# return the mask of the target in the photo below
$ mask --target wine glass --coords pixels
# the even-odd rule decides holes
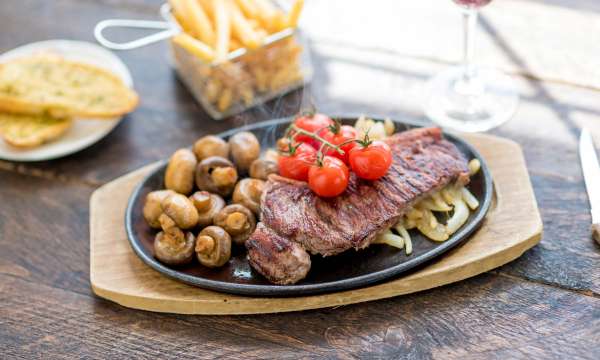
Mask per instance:
[[[510,78],[504,74],[495,70],[477,67],[473,63],[474,34],[476,27],[479,8],[488,4],[492,0],[452,0],[461,7],[463,17],[464,27],[463,61],[462,65],[448,69],[429,80],[427,87],[427,94],[425,106],[425,112],[430,119],[441,126],[457,130],[470,132],[485,131],[498,126],[509,120],[516,110],[519,98],[518,94]]]

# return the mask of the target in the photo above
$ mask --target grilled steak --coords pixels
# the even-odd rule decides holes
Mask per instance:
[[[379,234],[392,226],[421,198],[456,180],[462,183],[468,183],[468,172],[467,161],[459,150],[451,143],[443,139],[440,128],[423,128],[403,132],[386,139],[392,150],[393,162],[387,174],[376,182],[359,179],[351,172],[348,188],[341,196],[328,199],[319,197],[311,191],[306,183],[273,175],[269,178],[261,200],[261,225],[246,243],[249,260],[254,268],[272,282],[279,284],[289,284],[304,278],[310,267],[304,256],[299,255],[299,249],[325,256],[334,255],[353,248],[358,250],[367,247]]]
[[[292,284],[304,278],[310,269],[311,263],[310,257],[306,251],[300,245],[280,236],[260,222],[252,236],[252,246],[248,246],[249,254],[249,261],[252,267],[262,274],[269,274],[268,279],[272,282],[280,284]]]

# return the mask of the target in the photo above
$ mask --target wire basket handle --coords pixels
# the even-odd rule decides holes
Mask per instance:
[[[181,29],[171,13],[171,8],[169,3],[164,3],[160,9],[160,15],[165,21],[130,20],[128,19],[109,19],[99,22],[94,29],[94,35],[97,41],[105,47],[115,50],[129,50],[145,46],[171,37],[181,32]],[[108,28],[126,28],[153,29],[164,30],[145,37],[140,38],[135,40],[123,43],[119,43],[109,40],[104,36],[103,31]]]
[[[134,20],[121,19],[109,19],[99,22],[94,29],[94,36],[99,43],[108,48],[115,50],[128,50],[137,48],[151,44],[171,37],[179,33],[181,30],[168,22],[160,21]],[[150,29],[155,29],[164,30],[132,41],[120,43],[111,41],[104,36],[103,31],[109,28],[127,28]]]

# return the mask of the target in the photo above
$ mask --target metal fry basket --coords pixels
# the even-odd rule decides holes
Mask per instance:
[[[196,99],[213,119],[219,120],[242,112],[248,109],[283,95],[308,83],[312,77],[312,66],[309,52],[299,30],[288,28],[266,37],[262,46],[254,50],[239,48],[229,52],[226,61],[218,63],[209,63],[193,54],[183,47],[171,41],[171,63],[180,78]],[[164,21],[156,21],[117,19],[110,19],[99,22],[95,27],[94,36],[101,45],[114,50],[130,50],[171,38],[183,31],[172,13],[170,5],[166,3],[160,7],[160,14]],[[103,33],[107,28],[133,28],[162,30],[151,35],[131,41],[122,43],[114,42],[106,38]]]

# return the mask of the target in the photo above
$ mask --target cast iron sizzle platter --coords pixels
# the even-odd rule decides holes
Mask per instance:
[[[166,161],[142,181],[134,190],[127,207],[125,223],[129,241],[135,253],[150,267],[167,276],[185,283],[211,290],[235,294],[255,296],[295,296],[338,291],[367,286],[402,274],[436,258],[465,241],[481,224],[491,203],[492,195],[492,178],[484,160],[474,148],[463,140],[450,134],[444,136],[455,144],[469,159],[478,158],[482,164],[481,171],[473,177],[469,189],[480,202],[480,207],[471,214],[467,222],[447,241],[438,243],[428,240],[413,230],[410,231],[413,244],[413,253],[408,257],[404,251],[385,245],[374,245],[364,250],[358,251],[351,250],[339,255],[331,257],[312,256],[312,266],[307,278],[296,284],[283,286],[271,284],[261,275],[253,270],[248,263],[244,249],[234,250],[230,261],[223,267],[216,269],[204,268],[195,259],[192,264],[180,267],[165,266],[153,257],[153,243],[156,232],[147,225],[142,214],[143,203],[147,194],[151,191],[164,188],[163,181]],[[267,121],[231,130],[218,135],[226,139],[237,131],[247,130],[253,132],[261,141],[262,148],[272,147],[289,123],[290,118]],[[397,130],[418,127],[413,124],[396,122]],[[344,119],[344,123],[352,123],[355,119]]]

